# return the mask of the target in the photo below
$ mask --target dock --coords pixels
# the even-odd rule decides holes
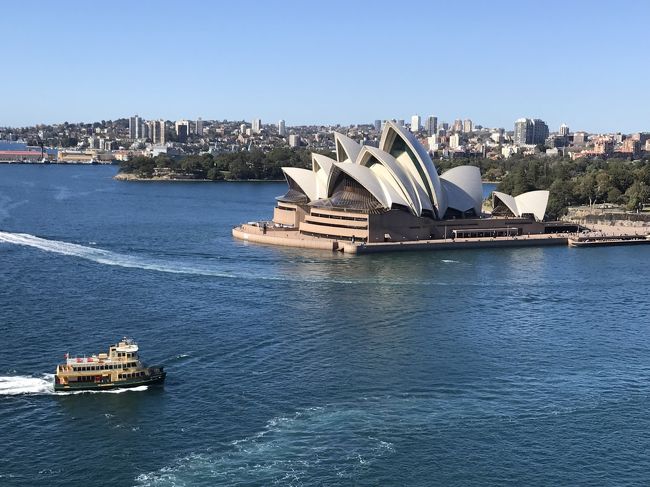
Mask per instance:
[[[607,236],[582,236],[569,238],[568,243],[569,247],[581,248],[592,247],[617,246],[630,245],[639,245],[650,244],[650,235],[611,235]]]

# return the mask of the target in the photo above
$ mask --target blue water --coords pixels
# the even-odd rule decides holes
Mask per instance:
[[[0,166],[0,486],[102,484],[147,486],[318,485],[601,485],[646,484],[650,478],[650,361],[648,247],[573,249],[561,247],[355,256],[247,244],[231,239],[230,228],[241,222],[270,217],[275,197],[285,191],[282,183],[126,183],[113,181],[114,167]],[[136,337],[148,362],[166,364],[168,379],[164,387],[118,393],[52,394],[51,375],[64,353],[98,352],[124,335]]]

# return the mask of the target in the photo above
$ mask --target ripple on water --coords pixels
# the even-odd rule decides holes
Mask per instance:
[[[290,415],[276,417],[268,421],[263,430],[251,436],[233,441],[227,451],[216,453],[193,453],[157,471],[139,475],[136,480],[141,486],[191,485],[204,482],[222,485],[234,484],[285,485],[323,484],[336,479],[355,480],[374,464],[394,452],[393,444],[377,436],[376,425],[362,408],[328,406],[308,408]]]

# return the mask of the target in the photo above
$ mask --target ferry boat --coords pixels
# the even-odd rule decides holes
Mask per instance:
[[[54,391],[99,390],[118,388],[125,388],[162,383],[166,375],[162,367],[147,367],[140,360],[138,354],[139,348],[135,341],[124,337],[120,342],[109,347],[109,353],[101,353],[87,357],[71,357],[65,353],[66,362],[57,366],[54,382]]]

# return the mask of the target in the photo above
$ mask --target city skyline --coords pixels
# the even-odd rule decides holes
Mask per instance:
[[[607,10],[588,2],[554,2],[522,7],[508,0],[486,5],[476,1],[460,12],[453,5],[418,3],[407,8],[396,32],[390,5],[381,1],[348,5],[339,1],[327,8],[293,2],[248,6],[161,2],[156,8],[119,1],[112,9],[102,11],[76,1],[61,5],[35,1],[3,6],[9,38],[22,40],[2,56],[13,71],[4,81],[7,94],[0,105],[0,126],[18,127],[80,121],[116,120],[137,112],[144,119],[209,119],[285,121],[287,126],[372,123],[376,119],[406,119],[434,115],[441,121],[470,118],[483,126],[512,128],[512,121],[524,117],[544,119],[554,132],[564,122],[574,129],[597,133],[621,131],[631,133],[650,129],[650,102],[643,95],[649,68],[642,63],[650,43],[643,35],[650,4],[629,0]],[[617,30],[616,43],[607,36],[593,34],[596,25],[627,26]],[[630,67],[627,73],[603,74],[603,63]],[[324,25],[335,25],[337,36],[325,34]],[[531,54],[530,45],[533,40],[537,50]],[[23,33],[28,20],[30,32]]]

